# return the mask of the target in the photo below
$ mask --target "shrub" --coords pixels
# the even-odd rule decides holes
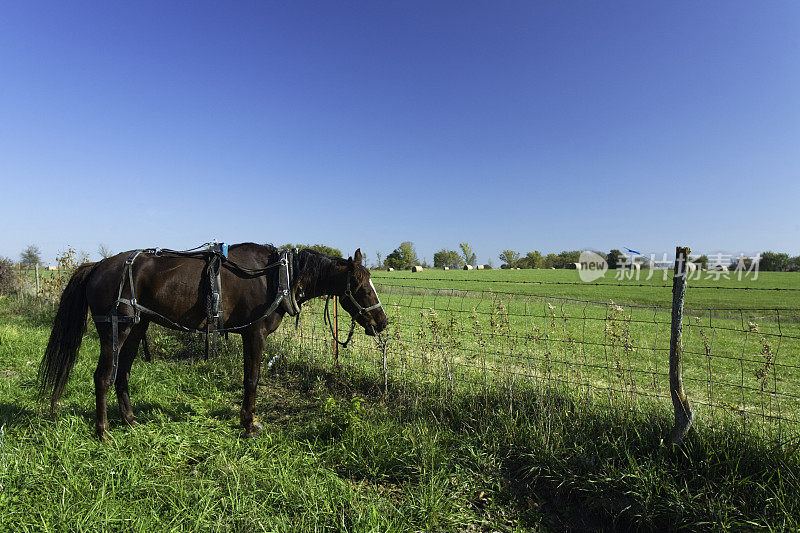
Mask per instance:
[[[9,295],[18,293],[19,289],[19,284],[16,269],[14,263],[9,259],[0,256],[0,295]]]
[[[41,295],[47,298],[58,300],[71,277],[77,268],[83,264],[88,262],[88,255],[84,252],[78,252],[70,247],[65,251],[58,255],[56,259],[60,275],[42,279],[41,286]]]

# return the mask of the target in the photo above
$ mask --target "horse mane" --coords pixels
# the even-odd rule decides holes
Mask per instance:
[[[310,248],[301,248],[298,254],[298,266],[305,285],[313,292],[316,288],[316,281],[328,276],[336,266],[347,266],[348,259],[330,256]],[[361,282],[362,273],[356,268],[356,276]]]

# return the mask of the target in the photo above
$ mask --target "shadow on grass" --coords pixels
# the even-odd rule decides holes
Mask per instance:
[[[161,403],[142,402],[140,403],[134,403],[132,407],[139,423],[146,423],[165,419],[172,422],[182,422],[187,420],[198,412],[188,403],[183,402],[176,404],[165,405]],[[118,406],[114,408],[114,413],[115,417],[120,417]],[[109,408],[109,419],[112,413]]]
[[[672,424],[669,406],[659,404],[616,407],[566,392],[519,385],[513,391],[492,389],[447,393],[415,383],[389,383],[389,395],[383,395],[383,377],[347,370],[336,372],[295,360],[281,365],[280,370],[295,378],[268,376],[267,381],[294,391],[291,395],[325,394],[347,398],[359,395],[403,425],[449,436],[434,444],[456,470],[475,472],[473,477],[488,486],[469,502],[472,508],[489,516],[499,506],[514,510],[516,524],[534,528],[544,523],[557,529],[580,531],[607,530],[669,530],[725,522],[729,528],[776,525],[788,518],[788,524],[800,524],[800,455],[796,436],[793,445],[779,445],[733,424],[726,428],[714,429],[698,424],[679,448],[664,444]],[[305,416],[291,424],[307,426],[305,434],[312,439],[322,409],[318,403],[300,408],[283,407],[286,416]],[[489,457],[490,469],[474,460],[476,456]]]
[[[31,421],[39,417],[39,413],[31,409],[12,402],[2,402],[0,405],[0,425],[4,425],[10,428],[30,425]]]

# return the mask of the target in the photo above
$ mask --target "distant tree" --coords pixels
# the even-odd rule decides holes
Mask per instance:
[[[550,253],[544,257],[542,262],[543,268],[561,268],[557,266],[559,263],[559,256],[554,253]]]
[[[789,254],[766,251],[761,254],[759,265],[759,271],[789,271],[790,259],[788,255]]]
[[[702,270],[706,270],[708,269],[708,265],[709,259],[707,255],[702,255],[691,261],[693,263],[699,266]]]
[[[38,264],[42,263],[41,255],[41,251],[38,246],[32,244],[27,247],[20,255],[20,264],[24,267],[33,267]]]
[[[606,256],[606,262],[609,269],[617,269],[620,263],[620,259],[623,255],[621,251],[617,249],[612,249]]]
[[[575,268],[574,264],[579,262],[580,258],[580,251],[562,251],[558,256],[557,264],[554,266],[557,268]]]
[[[412,266],[418,264],[417,256],[413,246],[413,242],[409,241],[405,241],[400,244],[400,246],[387,256],[384,263],[387,268],[392,268],[400,270],[404,269],[408,269]]]
[[[521,258],[518,262],[517,266],[528,269],[537,268],[543,268],[543,258],[540,252],[538,251],[528,252],[525,257]]]
[[[520,260],[520,253],[512,250],[505,250],[499,254],[499,258],[504,263],[503,267],[508,268],[515,268]]]
[[[116,254],[104,243],[100,243],[98,246],[98,254],[102,257],[100,258],[105,259],[111,257]]]
[[[465,263],[473,266],[477,266],[477,260],[476,255],[473,250],[470,244],[465,242],[459,244],[461,250],[464,258]]]
[[[729,270],[733,271],[738,268],[742,268],[746,270],[751,270],[753,261],[751,257],[741,255],[739,256],[733,257],[729,266]]]
[[[377,264],[375,268],[379,269],[383,267],[382,256],[381,252],[379,251],[376,252],[377,260]]]
[[[448,267],[452,269],[458,269],[464,266],[464,261],[457,251],[442,249],[434,254],[433,259],[435,268],[441,268]]]
[[[800,270],[800,256],[794,256],[796,257],[792,257],[789,261],[789,270],[793,272],[799,272]]]
[[[331,257],[342,258],[343,254],[341,250],[326,245],[318,244],[299,244],[295,245],[290,243],[286,243],[278,248],[282,250],[297,248],[298,250],[303,249],[310,249]]]

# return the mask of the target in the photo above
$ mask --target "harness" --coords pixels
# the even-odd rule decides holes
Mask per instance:
[[[133,273],[133,263],[140,254],[150,254],[156,257],[185,257],[204,258],[206,262],[205,272],[209,286],[206,309],[207,314],[206,329],[206,360],[209,356],[209,351],[215,351],[215,342],[217,333],[244,329],[274,313],[280,305],[291,316],[299,315],[301,309],[291,289],[291,282],[294,278],[298,253],[296,249],[280,251],[279,260],[256,270],[243,267],[228,259],[228,245],[214,242],[194,249],[183,251],[156,248],[135,250],[129,255],[124,264],[117,297],[108,315],[92,315],[93,320],[97,323],[110,322],[112,327],[112,349],[113,357],[110,384],[114,384],[118,368],[119,354],[119,323],[139,324],[142,315],[158,318],[179,330],[190,332],[203,332],[198,329],[187,327],[172,320],[159,313],[140,304],[136,300]],[[275,300],[260,317],[244,325],[223,328],[221,269],[223,263],[233,272],[241,277],[254,278],[264,276],[277,267],[278,288]],[[132,315],[121,312],[119,308],[121,303],[134,311]],[[130,291],[130,299],[121,296],[127,281]]]

